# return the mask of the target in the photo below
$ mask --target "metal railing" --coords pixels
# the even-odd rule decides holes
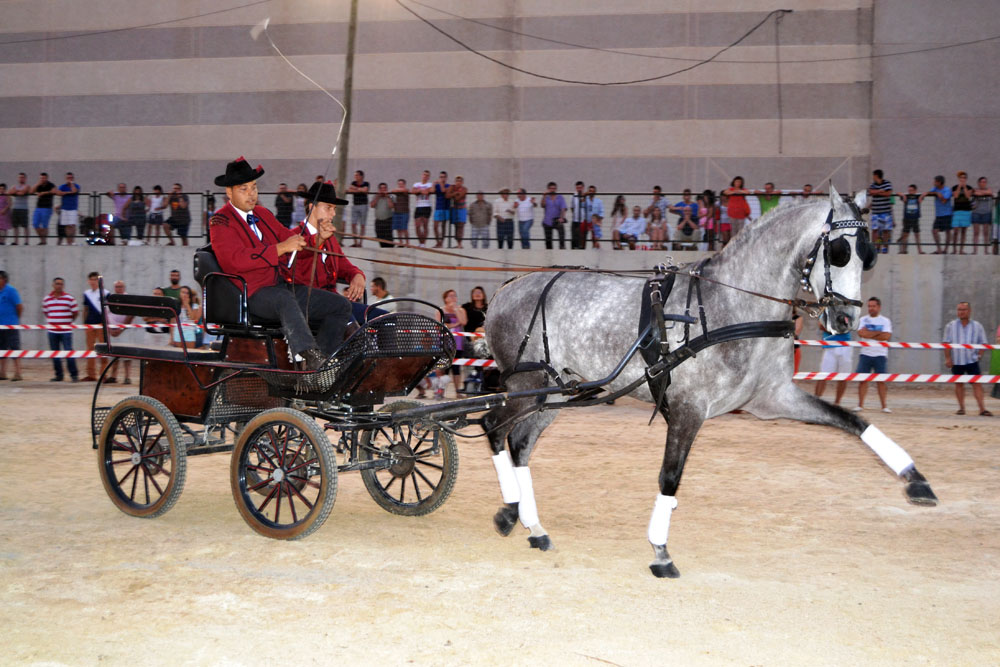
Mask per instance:
[[[190,221],[187,238],[201,242],[208,237],[208,221],[214,211],[226,202],[225,192],[204,191],[180,193],[188,196]],[[601,247],[612,248],[612,205],[619,195],[624,197],[626,216],[630,215],[633,206],[640,206],[644,212],[652,205],[652,194],[647,192],[598,193],[604,208]],[[119,220],[115,215],[113,202],[105,193],[92,191],[79,193],[80,227],[85,228],[90,219],[118,224]],[[528,242],[532,249],[546,246],[542,225],[544,192],[530,192],[526,197],[536,200]],[[980,238],[978,245],[995,254],[1000,251],[1000,196],[994,198],[991,207],[991,223],[987,229],[987,239]],[[935,203],[931,197],[921,202],[919,221],[922,247],[934,247],[932,228],[935,218]],[[888,246],[897,246],[903,230],[903,203],[901,198],[893,195],[894,228]],[[450,214],[440,241],[444,247],[455,248],[458,244],[456,220]],[[559,192],[567,204],[564,247],[571,248],[572,201],[573,193]],[[374,212],[369,206],[375,194],[370,192],[365,206],[366,236],[375,237]],[[415,195],[409,194],[409,213],[407,235],[411,242],[417,242],[413,215],[416,201]],[[750,225],[760,216],[760,201],[756,195],[748,195],[746,199],[751,208]],[[276,192],[260,192],[260,204],[275,212]],[[353,203],[344,207],[345,238],[351,238],[351,212],[356,207]],[[428,244],[435,244],[439,241],[434,234],[434,196],[431,195],[432,213],[428,223]],[[485,241],[492,247],[497,245],[496,221],[491,217]],[[667,229],[674,230],[681,217],[677,213],[666,212]],[[682,200],[682,192],[666,192],[661,196],[671,205]],[[801,192],[780,193],[779,205],[787,201],[801,200]],[[55,197],[53,203],[55,211],[49,224],[51,229],[58,224],[59,197]],[[522,248],[517,219],[515,220],[513,249]],[[464,226],[463,243],[471,245],[470,225],[467,221]],[[500,196],[498,192],[484,193],[485,201],[490,205]],[[637,243],[639,248],[649,248],[653,241],[646,236]],[[720,243],[713,248],[708,247],[703,233],[698,245],[700,249],[719,249]],[[29,221],[38,195],[29,195]],[[466,210],[475,200],[475,194],[470,192],[467,198]],[[972,248],[973,233],[969,231],[965,245]],[[552,247],[559,248],[558,235],[553,233]],[[668,245],[678,242],[670,234],[667,240]],[[587,247],[593,247],[592,235],[588,235]],[[164,224],[171,225],[169,212],[164,218]],[[514,202],[518,195],[511,193],[509,198]],[[915,238],[910,238],[907,244],[915,244]],[[692,193],[693,202],[700,193]],[[715,224],[727,222],[724,217]],[[353,201],[353,194],[348,194],[347,198]],[[718,194],[715,203],[720,206]]]

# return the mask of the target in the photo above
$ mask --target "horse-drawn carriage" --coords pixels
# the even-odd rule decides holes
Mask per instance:
[[[441,322],[415,313],[396,313],[365,320],[318,372],[295,370],[277,325],[250,321],[246,311],[246,292],[217,270],[212,253],[202,249],[195,258],[195,273],[205,292],[206,321],[222,336],[222,346],[209,352],[104,346],[101,351],[113,357],[142,359],[141,394],[105,408],[98,405],[104,374],[95,394],[93,428],[103,482],[114,502],[128,514],[153,517],[168,510],[182,490],[187,454],[232,450],[231,481],[237,507],[254,530],[276,538],[299,538],[317,529],[332,508],[338,471],[360,470],[373,499],[392,513],[419,515],[435,510],[448,496],[456,479],[457,451],[452,434],[471,424],[480,425],[489,442],[504,503],[493,517],[496,530],[507,536],[518,521],[530,531],[529,546],[546,550],[552,543],[540,522],[528,463],[538,438],[561,408],[604,404],[626,395],[652,402],[669,425],[648,536],[655,555],[649,569],[658,577],[679,576],[666,548],[670,518],[688,451],[705,420],[739,408],[763,419],[783,417],[834,427],[858,437],[905,483],[904,494],[913,504],[934,505],[938,500],[906,451],[858,415],[810,396],[792,383],[792,309],[801,308],[838,334],[855,329],[860,314],[861,272],[871,269],[877,257],[857,202],[843,202],[832,186],[829,204],[817,200],[774,209],[715,256],[685,267],[662,267],[654,278],[548,267],[507,283],[493,296],[485,335],[502,375],[503,391],[431,405],[397,402],[375,411],[385,397],[409,393],[430,369],[452,363],[455,342]],[[113,313],[176,318],[179,303],[171,299],[110,295],[106,303]],[[796,298],[800,287],[816,295],[813,302]],[[333,445],[325,431],[338,434]]]
[[[407,395],[433,368],[449,366],[456,349],[451,332],[435,319],[413,312],[384,313],[349,328],[343,344],[317,371],[297,370],[278,323],[256,321],[247,312],[246,285],[239,277],[222,273],[209,246],[195,252],[195,276],[203,289],[206,328],[221,339],[209,350],[191,349],[180,335],[180,348],[117,345],[107,333],[97,352],[112,358],[96,385],[92,407],[93,446],[97,449],[101,479],[114,504],[130,516],[156,517],[171,509],[184,489],[187,456],[232,451],[231,487],[238,510],[252,528],[265,536],[282,539],[302,538],[323,524],[334,504],[339,472],[360,471],[367,490],[380,506],[393,514],[424,515],[438,508],[450,495],[457,475],[458,453],[454,438],[434,423],[415,420],[401,421],[394,415],[416,404],[399,401],[374,409],[388,397]],[[108,294],[102,303],[112,314],[179,321],[180,302],[172,297]],[[140,361],[139,393],[107,406],[102,398],[112,366],[128,358]]]

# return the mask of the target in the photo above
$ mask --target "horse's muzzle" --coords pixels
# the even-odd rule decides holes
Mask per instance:
[[[828,307],[822,314],[820,318],[821,322],[825,328],[833,333],[838,334],[848,333],[857,327],[860,314],[860,309],[853,306],[845,306],[843,307]]]

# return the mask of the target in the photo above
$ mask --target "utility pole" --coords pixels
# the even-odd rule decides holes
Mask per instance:
[[[345,68],[343,90],[343,102],[345,109],[344,124],[340,142],[337,172],[337,182],[341,194],[346,193],[347,181],[347,167],[349,155],[349,143],[350,139],[354,61],[357,26],[358,0],[351,0]],[[334,223],[338,236],[342,237],[344,232],[344,206],[338,210]]]

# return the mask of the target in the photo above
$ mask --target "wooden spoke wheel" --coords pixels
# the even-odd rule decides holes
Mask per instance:
[[[175,417],[160,401],[144,396],[133,396],[123,400],[114,406],[105,418],[98,442],[98,457],[101,480],[113,503],[126,514],[146,518],[152,518],[167,512],[178,499],[183,489],[186,472],[186,449],[181,429]]]
[[[393,462],[386,468],[363,469],[361,473],[364,484],[375,502],[391,513],[409,516],[420,516],[432,512],[442,505],[451,493],[456,480],[458,467],[458,450],[453,436],[432,424],[392,423],[382,428],[366,431],[362,435],[359,457],[362,461],[389,459]],[[400,401],[385,406],[379,411],[392,413],[421,405],[411,401]]]
[[[277,539],[300,539],[312,533],[322,525],[333,508],[337,487],[337,468],[333,448],[324,430],[309,416],[299,411],[287,408],[275,408],[259,414],[244,427],[235,445],[231,465],[231,483],[236,506],[246,522],[260,534]]]

